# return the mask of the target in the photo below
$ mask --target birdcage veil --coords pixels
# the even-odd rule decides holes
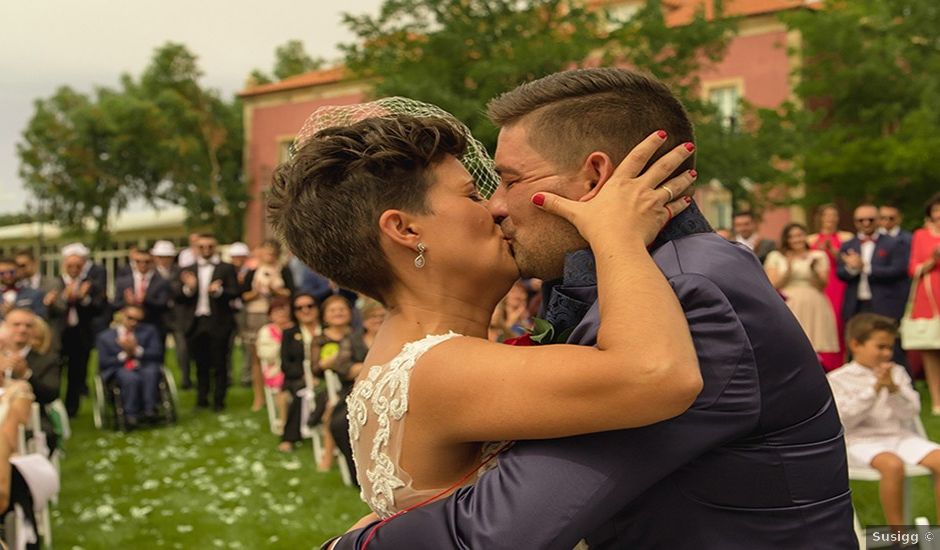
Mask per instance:
[[[347,126],[368,118],[391,118],[397,115],[406,115],[420,118],[424,117],[442,119],[452,124],[467,139],[467,148],[460,161],[472,177],[479,191],[484,197],[489,198],[496,189],[499,182],[494,163],[483,145],[473,137],[468,127],[446,111],[432,104],[402,97],[388,97],[369,102],[349,105],[338,105],[318,107],[308,118],[296,136],[290,150],[291,156],[320,131],[329,128]]]

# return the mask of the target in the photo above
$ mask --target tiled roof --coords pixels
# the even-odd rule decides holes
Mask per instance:
[[[239,93],[240,97],[247,97],[269,93],[319,85],[335,83],[341,81],[345,75],[345,68],[341,66],[327,69],[318,70],[290,77],[281,81],[249,87]]]

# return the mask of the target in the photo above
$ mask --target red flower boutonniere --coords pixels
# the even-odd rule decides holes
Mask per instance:
[[[529,346],[558,343],[566,343],[574,327],[558,332],[551,323],[543,319],[535,318],[533,328],[525,334],[521,336],[504,340],[505,344],[517,346]]]
[[[886,257],[887,255],[887,251],[885,250],[878,250],[878,256],[881,257]]]

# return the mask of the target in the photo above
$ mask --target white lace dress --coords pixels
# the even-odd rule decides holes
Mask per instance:
[[[386,518],[401,510],[435,496],[446,488],[414,490],[412,477],[399,466],[406,415],[408,408],[410,377],[415,364],[426,351],[440,343],[460,335],[453,332],[441,335],[432,335],[405,345],[400,353],[388,363],[371,367],[366,378],[358,380],[347,399],[349,428],[353,456],[361,489],[361,497],[380,518]],[[484,446],[483,455],[489,454],[497,443]]]

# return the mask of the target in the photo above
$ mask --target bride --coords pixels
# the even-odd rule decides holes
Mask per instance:
[[[381,519],[448,493],[467,480],[487,461],[483,442],[553,438],[647,425],[681,414],[694,401],[702,383],[686,320],[674,293],[645,249],[667,220],[689,204],[684,200],[666,201],[685,192],[694,178],[686,172],[668,182],[666,191],[653,174],[671,174],[690,153],[681,146],[663,156],[644,176],[632,177],[664,142],[661,132],[651,135],[624,160],[614,177],[589,200],[576,202],[543,192],[531,198],[537,206],[571,221],[591,245],[596,256],[601,324],[596,348],[570,345],[515,347],[486,341],[492,310],[518,277],[510,243],[502,235],[461,161],[469,140],[454,120],[388,115],[316,132],[276,173],[268,199],[268,216],[275,230],[302,261],[337,283],[382,301],[389,315],[378,333],[348,402],[353,453],[364,500]]]

